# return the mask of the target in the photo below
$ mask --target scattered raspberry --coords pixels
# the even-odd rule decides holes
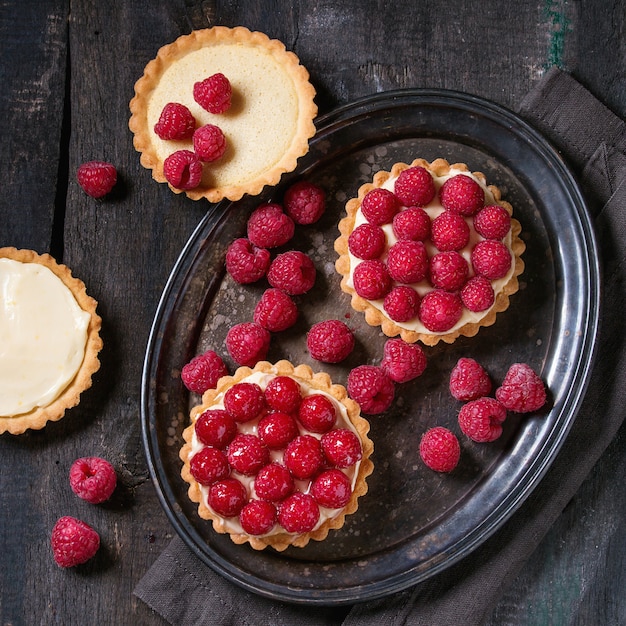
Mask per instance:
[[[271,332],[278,332],[286,330],[296,323],[298,315],[298,311],[297,306],[288,294],[279,289],[269,288],[262,295],[254,310],[253,316],[253,320],[267,330]]]
[[[386,341],[383,352],[383,358],[381,362],[381,368],[391,380],[397,383],[402,383],[407,382],[422,375],[427,365],[427,359],[421,347],[417,344],[410,344],[399,338],[394,338]]]
[[[283,501],[279,506],[278,517],[279,524],[288,532],[298,534],[308,532],[314,528],[318,522],[320,514],[319,507],[311,495],[298,492],[296,492]]]
[[[487,397],[483,397],[464,404],[459,413],[458,420],[461,429],[463,433],[476,442],[489,442],[494,441],[499,438],[502,432],[502,424],[506,418],[506,409],[500,402],[493,398]]]
[[[298,428],[295,420],[290,414],[279,411],[273,411],[263,416],[260,420],[257,428],[258,436],[265,445],[272,450],[278,450],[287,446],[287,444],[299,434]]]
[[[161,113],[158,121],[153,128],[158,137],[164,140],[181,140],[190,139],[195,131],[196,121],[192,113],[185,105],[179,103],[171,102],[166,104]]]
[[[223,517],[233,517],[239,515],[246,502],[247,496],[246,489],[243,484],[234,478],[227,478],[210,486],[208,496],[208,504],[217,514]]]
[[[292,413],[297,410],[301,401],[301,390],[298,382],[289,376],[275,376],[267,385],[265,390],[266,402],[274,410],[288,413]]]
[[[271,337],[269,332],[257,323],[251,322],[243,322],[232,327],[228,332],[225,340],[227,349],[233,360],[239,364],[252,367],[259,361],[265,358],[269,349]]]
[[[286,213],[293,219],[296,224],[303,225],[309,225],[318,221],[324,213],[326,208],[325,199],[325,191],[318,186],[308,181],[299,181],[291,186],[285,193],[283,200]]]
[[[193,135],[193,143],[194,151],[199,160],[203,162],[212,162],[221,158],[226,150],[227,144],[223,131],[219,127],[212,124],[207,124],[196,129]]]
[[[433,177],[427,169],[420,166],[415,166],[407,169],[401,172],[395,183],[394,192],[404,206],[409,207],[415,206],[420,207],[427,205],[435,196],[436,192]]]
[[[195,101],[207,111],[214,114],[221,114],[228,110],[231,104],[232,88],[229,80],[221,73],[217,73],[201,81],[195,83],[193,89],[193,96]]]
[[[163,173],[168,183],[174,188],[183,190],[196,188],[200,183],[202,178],[202,163],[194,152],[187,150],[178,150],[169,155],[164,161],[163,166]]]
[[[477,361],[471,358],[463,357],[458,360],[451,372],[449,383],[449,389],[452,396],[456,399],[464,402],[474,400],[486,396],[491,392],[492,384],[488,373]]]
[[[420,282],[427,276],[429,265],[428,253],[424,244],[421,242],[410,240],[399,240],[389,249],[387,259],[387,265],[388,271],[392,279],[399,282],[408,284]]]
[[[444,211],[433,220],[431,227],[431,240],[438,250],[443,252],[445,251],[460,250],[468,244],[470,235],[470,230],[469,226],[461,214]]]
[[[469,267],[467,262],[461,254],[455,251],[439,252],[430,258],[430,281],[435,288],[442,289],[449,291],[457,291],[461,289],[468,279],[469,271]]]
[[[279,502],[291,494],[294,490],[294,481],[292,475],[286,467],[278,463],[273,462],[260,469],[255,479],[254,484],[255,492],[259,498],[273,502]]]
[[[349,429],[334,429],[322,435],[321,442],[322,450],[329,463],[336,467],[343,468],[350,467],[358,462],[362,457],[362,450],[361,443],[357,435]]]
[[[420,319],[426,328],[432,332],[445,332],[451,329],[461,318],[463,307],[460,297],[458,294],[436,289],[425,294],[421,301],[419,315]]]
[[[312,260],[304,253],[296,250],[292,250],[278,255],[272,262],[268,271],[267,277],[271,286],[283,290],[290,295],[301,295],[307,292],[313,287],[316,277],[316,270]]]
[[[481,275],[490,280],[496,280],[504,277],[508,272],[511,267],[512,261],[511,255],[506,245],[500,241],[492,240],[484,240],[478,242],[474,247],[471,253],[471,261],[476,274]]]
[[[447,210],[466,216],[472,216],[483,207],[485,198],[483,189],[474,179],[467,175],[463,174],[458,174],[446,180],[440,189],[439,195],[442,206]]]
[[[298,419],[305,429],[314,433],[322,434],[328,432],[334,425],[336,421],[336,412],[334,404],[327,396],[320,394],[311,394],[303,399],[300,405],[298,415]]]
[[[117,181],[117,170],[112,164],[101,161],[91,161],[81,164],[77,171],[77,179],[80,186],[88,195],[94,198],[101,198],[109,193],[115,185]]]
[[[226,456],[223,452],[215,448],[207,446],[201,449],[191,457],[189,464],[191,473],[195,480],[202,485],[209,486],[218,481],[227,478],[230,474],[231,469]]]
[[[265,396],[263,391],[258,384],[249,382],[240,382],[235,384],[225,392],[223,401],[225,409],[236,422],[244,423],[256,418],[266,407]]]
[[[271,256],[268,250],[254,246],[247,238],[237,238],[229,246],[226,253],[226,269],[235,281],[241,284],[249,284],[257,281],[266,275],[271,260]]]
[[[474,276],[464,285],[460,293],[463,304],[468,310],[475,312],[481,312],[490,308],[493,304],[495,300],[495,294],[491,282],[482,276]]]
[[[63,516],[54,525],[51,536],[51,546],[55,562],[62,568],[72,567],[84,563],[95,555],[100,545],[100,538],[97,532],[90,526],[82,521],[70,516]]]
[[[230,443],[237,433],[237,426],[235,421],[231,415],[225,410],[221,409],[207,409],[197,419],[195,423],[195,432],[199,441],[205,445],[220,449],[224,449]]]
[[[270,532],[276,523],[277,515],[276,507],[272,503],[261,500],[253,500],[244,505],[239,515],[240,524],[245,532],[250,535],[259,536]]]
[[[267,203],[261,205],[253,211],[247,223],[247,234],[248,238],[254,245],[264,248],[273,248],[281,246],[290,241],[294,234],[295,230],[295,224],[291,217],[285,214],[281,206],[275,203]]]
[[[361,365],[351,370],[348,375],[347,382],[347,389],[349,396],[359,404],[363,412],[372,415],[381,413],[388,409],[394,399],[395,391],[395,387],[393,382],[383,370],[379,367],[371,365]]]
[[[384,251],[386,243],[386,237],[385,233],[381,227],[368,222],[364,222],[355,228],[348,237],[348,247],[350,252],[356,257],[363,260],[369,260],[379,258]]]
[[[386,264],[377,259],[361,261],[355,268],[353,274],[353,282],[356,293],[363,298],[370,300],[383,299],[391,288],[392,282]]]
[[[114,492],[117,482],[117,476],[115,470],[111,464],[104,459],[97,457],[85,457],[77,459],[72,465],[69,474],[69,480],[72,491],[79,497],[92,504],[99,504],[109,499]]]
[[[232,469],[246,476],[252,476],[258,473],[261,468],[268,464],[270,459],[269,450],[258,437],[252,434],[240,433],[233,440],[229,445],[227,451],[227,459]]]
[[[383,307],[388,316],[395,322],[406,322],[416,317],[418,314],[420,302],[420,297],[416,290],[411,287],[405,285],[401,285],[392,288],[384,298]]]
[[[352,490],[351,483],[347,476],[339,469],[330,469],[323,472],[315,478],[311,486],[311,493],[318,505],[332,509],[339,509],[345,507],[348,503],[352,495]]]
[[[286,466],[294,477],[298,479],[308,479],[318,472],[324,463],[324,457],[321,446],[320,440],[311,435],[299,435],[290,442],[286,447],[283,460]]]
[[[181,379],[188,390],[202,395],[206,390],[215,388],[219,379],[223,376],[228,375],[228,370],[221,357],[214,350],[207,350],[206,352],[193,358],[188,363],[184,365],[181,371]]]
[[[474,215],[473,222],[476,232],[484,238],[501,240],[506,236],[510,229],[511,225],[511,217],[504,207],[497,205],[488,205],[483,208]]]
[[[380,225],[392,222],[394,215],[398,212],[400,205],[397,197],[390,191],[383,188],[374,188],[365,194],[362,200],[361,207],[361,211],[369,223],[376,225]]]
[[[337,363],[347,358],[354,348],[355,341],[351,330],[345,323],[339,320],[326,320],[313,325],[307,334],[307,347],[312,358],[319,361],[327,363]]]
[[[393,231],[397,239],[406,239],[418,241],[424,241],[430,237],[431,227],[431,222],[430,218],[424,209],[417,207],[411,207],[402,210],[394,216],[392,224]]]
[[[501,385],[495,392],[496,398],[506,409],[518,413],[527,413],[536,411],[543,407],[546,402],[547,395],[544,383],[531,367],[523,363],[515,363],[509,369]]]
[[[451,431],[446,428],[439,426],[430,429],[424,433],[420,442],[419,449],[420,455],[425,464],[432,470],[445,473],[450,472],[457,466],[460,458],[460,445],[458,439]]]

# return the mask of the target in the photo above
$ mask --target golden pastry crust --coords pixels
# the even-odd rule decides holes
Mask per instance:
[[[343,526],[346,516],[355,512],[358,507],[358,498],[366,493],[368,489],[366,479],[373,471],[373,464],[370,458],[373,451],[373,442],[368,438],[369,422],[361,416],[359,405],[347,396],[346,389],[341,385],[333,384],[329,375],[323,372],[314,373],[309,366],[302,364],[294,367],[289,361],[283,360],[274,364],[264,361],[257,363],[253,369],[246,367],[239,367],[233,375],[220,378],[215,389],[208,390],[202,397],[202,404],[195,406],[191,412],[191,424],[182,432],[185,442],[180,451],[180,457],[184,464],[181,471],[181,476],[189,485],[188,494],[190,499],[198,505],[198,513],[201,518],[212,521],[214,530],[221,534],[228,533],[235,544],[249,543],[252,548],[261,550],[269,546],[278,551],[283,551],[290,546],[303,547],[311,540],[320,541],[326,538],[330,529],[337,529]],[[290,376],[300,383],[330,394],[345,407],[349,420],[356,430],[362,444],[362,455],[351,499],[336,517],[326,520],[314,531],[298,535],[283,533],[256,537],[241,533],[230,532],[224,519],[211,511],[204,503],[199,485],[190,473],[189,460],[196,418],[215,403],[215,399],[235,384],[250,376],[254,371],[281,376]]]
[[[446,176],[452,169],[466,172],[470,170],[465,163],[450,164],[446,159],[438,158],[431,163],[418,157],[410,163],[395,163],[389,171],[380,171],[375,174],[371,183],[365,183],[359,188],[357,197],[349,200],[346,204],[346,216],[339,221],[340,236],[335,240],[334,247],[339,256],[335,264],[337,272],[342,276],[341,289],[351,296],[351,306],[357,311],[363,312],[367,323],[372,326],[380,326],[384,334],[389,337],[399,336],[409,343],[421,342],[426,345],[435,345],[440,341],[451,344],[460,336],[472,337],[477,334],[481,327],[494,325],[498,313],[508,309],[510,296],[519,290],[518,276],[524,271],[524,263],[521,256],[525,249],[525,244],[520,238],[521,226],[518,220],[511,218],[511,238],[510,249],[514,259],[512,276],[496,295],[494,303],[478,321],[471,321],[449,332],[441,333],[422,332],[405,327],[393,321],[369,301],[359,296],[349,283],[350,273],[350,259],[348,245],[348,239],[355,226],[355,220],[363,198],[372,189],[383,186],[386,181],[397,177],[401,172],[410,167],[420,166],[426,168],[435,176]],[[488,185],[482,172],[471,172],[474,177],[488,189],[497,204],[505,208],[511,216],[513,212],[512,206],[501,198],[501,191],[494,185]]]
[[[45,266],[55,274],[71,292],[81,309],[90,315],[83,361],[77,373],[65,389],[49,405],[33,409],[26,413],[14,416],[0,416],[0,433],[8,432],[14,434],[21,434],[28,429],[36,430],[41,429],[50,421],[58,421],[63,417],[66,411],[79,403],[81,393],[92,386],[92,376],[101,367],[98,355],[103,345],[100,335],[101,317],[96,313],[97,301],[86,293],[85,283],[72,276],[71,270],[66,266],[58,263],[48,254],[41,255],[31,250],[5,247],[0,249],[0,258],[6,258],[25,263],[35,263]]]
[[[309,75],[294,53],[287,51],[283,43],[243,27],[230,28],[218,26],[192,32],[161,48],[154,59],[146,65],[143,76],[135,83],[135,95],[130,103],[131,116],[128,126],[134,134],[134,146],[141,155],[141,164],[152,171],[153,178],[159,182],[167,182],[163,173],[163,161],[168,154],[180,149],[193,149],[190,141],[161,141],[152,129],[166,101],[180,102],[189,107],[200,124],[213,123],[224,130],[228,146],[226,154],[220,160],[205,165],[203,179],[198,187],[184,192],[193,200],[204,198],[213,203],[223,199],[238,200],[245,194],[258,195],[265,185],[275,185],[283,174],[296,168],[297,159],[308,152],[308,141],[315,133],[314,119],[317,114],[317,107],[314,102],[315,90],[309,81]],[[217,72],[224,73],[233,86],[233,105],[225,114],[213,115],[201,108],[193,99],[193,84]],[[166,72],[176,63],[185,64],[185,78],[178,71],[171,82],[179,82],[172,96],[168,91]],[[267,103],[265,110],[252,113],[254,104]],[[255,165],[248,164],[250,153],[246,151],[254,151]],[[189,60],[196,54],[205,55],[196,63]],[[163,103],[150,105],[153,99]],[[175,193],[183,192],[169,185]],[[255,66],[250,63],[250,53]]]

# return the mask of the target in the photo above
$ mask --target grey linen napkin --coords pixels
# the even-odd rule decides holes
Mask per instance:
[[[524,504],[498,532],[466,558],[429,580],[390,597],[345,608],[302,607],[273,601],[240,589],[201,563],[177,536],[136,587],[135,594],[171,623],[182,626],[206,624],[257,626],[269,624],[278,626],[340,624],[345,626],[410,625],[447,626],[454,623],[481,624],[487,619],[500,598],[582,483],[618,431],[623,420],[626,395],[623,382],[626,371],[626,350],[622,316],[626,306],[626,174],[626,124],[569,75],[553,67],[521,104],[520,113],[552,142],[579,177],[594,219],[604,266],[603,311],[596,360],[582,408],[562,449],[541,483]]]

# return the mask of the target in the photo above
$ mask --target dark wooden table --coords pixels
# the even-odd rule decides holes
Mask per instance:
[[[0,610],[1,624],[159,624],[163,621],[131,593],[134,587],[172,537],[173,530],[159,504],[147,470],[141,439],[139,399],[143,357],[153,316],[166,279],[185,242],[208,206],[171,193],[140,166],[127,125],[134,82],[160,46],[197,27],[243,25],[283,41],[310,71],[320,112],[375,92],[406,86],[454,89],[485,97],[513,109],[553,63],[567,70],[623,118],[626,114],[626,3],[621,0],[570,2],[546,0],[403,3],[365,1],[250,2],[168,1],[25,0],[0,4],[0,244],[48,252],[71,267],[99,303],[105,347],[94,386],[65,418],[39,432],[0,437]],[[491,624],[611,624],[617,616],[626,621],[626,515],[626,434],[624,428],[491,616]],[[48,536],[58,516],[72,514],[94,525],[101,532],[103,547],[90,566],[79,570],[62,570],[53,563]],[[122,483],[111,503],[94,507],[77,499],[68,488],[67,472],[74,458],[94,454],[111,459]],[[104,201],[92,201],[78,187],[74,173],[81,161],[104,159],[116,164],[121,179],[114,193]]]

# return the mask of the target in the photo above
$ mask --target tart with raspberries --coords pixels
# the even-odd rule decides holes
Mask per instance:
[[[519,290],[518,278],[525,266],[521,258],[525,245],[520,238],[521,225],[512,215],[512,206],[501,198],[500,189],[488,184],[482,172],[471,172],[465,163],[452,164],[440,158],[430,163],[423,159],[394,164],[390,171],[378,171],[371,182],[360,186],[357,197],[346,202],[346,216],[339,221],[340,236],[335,240],[335,249],[339,256],[335,265],[342,277],[341,289],[350,295],[353,309],[364,312],[368,324],[381,327],[386,336],[399,336],[410,344],[419,341],[426,345],[434,345],[441,341],[452,343],[460,336],[474,336],[481,327],[494,324],[497,314],[508,308],[510,296]]]
[[[373,445],[368,437],[369,422],[361,416],[359,405],[348,397],[344,386],[333,384],[327,373],[315,373],[306,365],[295,366],[284,360],[273,364],[261,360],[253,369],[244,366],[237,369],[234,375],[221,377],[215,388],[204,392],[201,404],[192,408],[190,425],[183,432],[184,442],[179,455],[184,464],[180,474],[189,485],[188,496],[197,504],[199,517],[212,521],[213,527],[218,533],[228,533],[235,544],[249,543],[257,551],[270,546],[280,552],[291,546],[304,547],[312,540],[320,541],[326,538],[330,530],[342,527],[346,516],[357,511],[359,497],[367,492],[366,478],[371,474]]]

